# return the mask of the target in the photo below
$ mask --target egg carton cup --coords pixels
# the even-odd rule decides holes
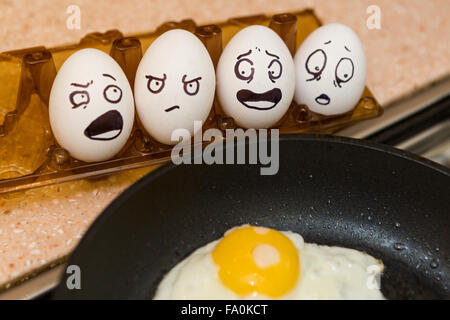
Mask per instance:
[[[124,36],[119,30],[111,30],[104,33],[97,32],[88,34],[77,44],[48,48],[42,46],[0,53],[0,193],[9,192],[107,174],[124,170],[169,162],[172,146],[159,144],[147,134],[136,117],[131,135],[123,149],[114,158],[107,161],[89,163],[78,160],[70,156],[68,152],[57,144],[50,126],[48,110],[50,91],[58,69],[71,54],[83,48],[96,48],[109,54],[120,65],[133,88],[136,71],[143,54],[153,41],[161,34],[172,29],[184,29],[193,33],[203,42],[216,67],[222,50],[229,40],[240,30],[250,25],[262,25],[270,27],[284,40],[292,55],[307,36],[322,24],[311,9],[299,12],[278,14],[271,16],[262,15],[234,18],[222,23],[199,26],[191,19],[165,23],[152,32],[128,36]],[[311,112],[306,105],[297,105],[293,100],[288,111],[274,128],[278,128],[280,133],[321,133],[330,134],[353,123],[380,116],[383,110],[366,86],[358,105],[353,110],[345,114],[336,116],[324,116]],[[214,103],[203,129],[214,128],[221,130],[237,128],[233,119],[224,113],[216,97]]]

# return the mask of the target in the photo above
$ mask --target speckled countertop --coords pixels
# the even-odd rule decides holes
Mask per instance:
[[[248,0],[244,1],[230,0],[210,1],[200,0],[180,1],[170,0],[125,0],[54,0],[40,1],[14,0],[0,0],[0,52],[39,45],[52,46],[76,42],[86,33],[111,29],[118,29],[127,34],[137,33],[152,30],[165,21],[191,18],[200,24],[223,21],[231,17],[265,13],[270,14],[312,8],[324,23],[341,22],[353,28],[361,38],[367,56],[368,66],[367,84],[381,104],[385,105],[450,74],[450,21],[446,15],[450,10],[450,0],[339,0],[320,0],[316,1],[300,0]],[[128,186],[153,168],[145,168],[125,172],[94,180],[84,180],[0,196],[0,288],[36,270],[47,266],[69,254],[92,222],[109,203]],[[381,10],[381,29],[369,30],[366,25],[368,15],[366,11],[369,5],[377,5]],[[66,21],[69,15],[66,11],[70,5],[77,5],[81,11],[81,30],[66,28]]]

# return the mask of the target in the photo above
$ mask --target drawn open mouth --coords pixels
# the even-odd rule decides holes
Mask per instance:
[[[325,94],[321,94],[321,95],[315,98],[315,100],[318,104],[323,105],[328,105],[330,102],[330,98]]]
[[[169,112],[176,109],[180,109],[181,108],[177,105],[175,105],[173,106],[166,109],[165,108],[165,112]]]
[[[252,109],[261,110],[268,110],[274,108],[282,98],[282,94],[281,89],[275,88],[263,93],[256,93],[249,90],[243,89],[237,92],[236,96],[239,102],[248,108]]]
[[[118,111],[114,110],[110,110],[100,116],[90,123],[90,125],[84,130],[84,134],[90,139],[95,140],[111,140],[119,136],[122,130],[123,126],[123,119],[121,115]]]

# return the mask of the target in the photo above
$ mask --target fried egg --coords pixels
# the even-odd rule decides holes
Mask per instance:
[[[305,243],[301,235],[290,231],[279,231],[264,227],[244,225],[227,231],[223,237],[198,249],[174,267],[163,279],[157,289],[154,299],[225,299],[229,300],[240,299],[384,299],[376,280],[384,269],[383,262],[361,251],[346,248]]]

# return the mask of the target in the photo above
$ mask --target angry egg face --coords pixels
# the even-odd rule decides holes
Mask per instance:
[[[194,136],[194,121],[200,121],[204,122],[207,118],[212,106],[215,90],[215,73],[213,64],[208,52],[200,40],[190,32],[179,29],[175,29],[166,32],[156,39],[147,50],[138,67],[135,80],[135,98],[137,111],[140,119],[147,132],[158,141],[165,144],[174,144],[179,142],[171,139],[172,132],[177,129],[188,129]]]
[[[112,157],[121,150],[130,135],[134,120],[134,104],[132,92],[128,81],[120,66],[108,54],[96,49],[83,49],[70,56],[64,63],[58,72],[51,90],[49,105],[49,111],[51,127],[57,141],[64,148],[74,157],[80,160],[89,162],[106,160]]]
[[[225,113],[232,117],[238,125],[248,128],[267,128],[276,124],[287,111],[292,100],[295,86],[294,64],[290,52],[282,40],[272,29],[262,26],[254,25],[239,31],[227,44],[219,60],[217,70],[217,87],[219,100]]]
[[[353,109],[358,102],[364,90],[366,77],[366,61],[361,42],[351,29],[341,24],[328,24],[317,29],[308,36],[298,50],[294,58],[296,73],[296,80],[295,101],[299,104],[307,105],[310,110],[316,113],[329,116],[345,113]]]

